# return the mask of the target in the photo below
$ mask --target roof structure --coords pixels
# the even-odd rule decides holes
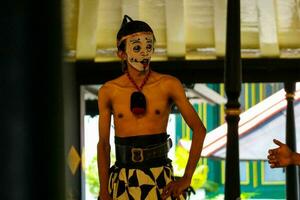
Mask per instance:
[[[277,147],[272,141],[275,138],[284,142],[285,142],[286,107],[287,103],[285,97],[285,92],[283,89],[262,101],[240,115],[239,130],[239,155],[241,160],[266,160],[268,149]],[[207,157],[215,157],[224,159],[226,156],[227,128],[227,123],[225,123],[208,133],[205,139],[202,152],[202,156]],[[300,136],[300,123],[296,122],[300,120],[300,83],[297,83],[296,86],[294,106],[295,121],[296,131],[296,135]],[[190,147],[190,142],[182,140],[178,142],[188,150]],[[300,137],[298,137],[296,142],[298,151],[300,148]]]

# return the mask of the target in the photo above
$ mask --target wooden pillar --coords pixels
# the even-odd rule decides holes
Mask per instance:
[[[63,100],[64,104],[64,130],[65,148],[65,152],[67,163],[65,166],[66,193],[66,200],[76,199],[77,200],[82,199],[82,186],[81,182],[82,172],[82,160],[81,153],[82,151],[80,141],[81,143],[80,131],[81,127],[80,108],[80,86],[78,82],[75,68],[74,64],[69,62],[64,62],[63,75],[64,79],[63,82],[63,86],[64,96]]]
[[[61,45],[62,41],[61,32],[61,11],[60,0],[47,0],[43,1],[31,0],[25,1],[19,0],[1,1],[0,11],[1,26],[0,68],[0,148],[1,155],[0,174],[0,199],[19,200],[61,200],[65,200],[64,157],[64,145],[62,91],[62,74]]]
[[[292,151],[296,151],[296,135],[295,126],[294,107],[294,103],[295,83],[293,82],[285,82],[284,86],[286,93],[287,106],[286,121],[286,143]],[[288,166],[286,170],[286,196],[287,200],[297,200],[299,196],[298,191],[299,193],[298,172],[298,167],[293,165],[292,166]]]
[[[241,111],[240,106],[238,99],[240,95],[241,87],[241,64],[240,41],[240,0],[228,0],[227,13],[226,47],[225,66],[224,81],[225,79],[225,90],[228,100],[225,106],[226,120],[228,125],[227,134],[226,162],[225,179],[225,200],[234,200],[239,199],[240,195],[240,185],[239,162],[239,142],[238,129],[239,115]]]

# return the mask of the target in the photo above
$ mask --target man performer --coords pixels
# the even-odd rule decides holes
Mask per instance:
[[[138,200],[145,199],[156,200],[184,199],[183,194],[184,190],[190,186],[192,177],[201,154],[206,129],[185,95],[184,89],[180,81],[172,76],[158,73],[150,69],[149,63],[154,50],[155,37],[152,28],[145,22],[133,20],[125,14],[120,30],[117,35],[117,44],[118,50],[117,54],[122,60],[124,74],[113,80],[106,82],[99,90],[98,96],[99,118],[99,142],[97,148],[100,186],[99,199],[104,200],[116,199],[121,200]],[[173,103],[177,106],[184,119],[193,132],[192,142],[187,165],[183,176],[175,181],[171,161],[167,156],[168,151],[171,147],[172,143],[166,131],[169,116]],[[110,134],[111,115],[113,115],[115,131],[116,162],[110,169],[110,146],[109,142]]]

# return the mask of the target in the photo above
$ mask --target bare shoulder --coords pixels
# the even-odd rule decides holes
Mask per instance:
[[[101,106],[102,105],[106,105],[106,107],[110,107],[111,109],[111,105],[112,101],[120,88],[122,84],[123,76],[121,76],[117,78],[109,81],[105,83],[99,88],[98,93],[98,101],[100,108]]]
[[[110,81],[108,82],[107,82],[100,87],[98,91],[98,97],[100,95],[104,95],[109,93],[109,92],[113,87],[113,86]]]
[[[168,74],[164,74],[156,72],[153,72],[154,75],[156,80],[157,81],[162,84],[169,86],[176,85],[181,85],[181,83],[179,79],[173,76]]]
[[[160,87],[163,90],[161,91],[165,91],[168,96],[174,100],[184,98],[185,95],[184,88],[180,80],[172,75],[164,74],[157,73],[155,72],[156,77]]]
[[[124,75],[120,76],[112,80],[108,81],[102,85],[99,89],[98,94],[102,93],[106,94],[104,93],[109,93],[111,94],[120,87],[122,87],[124,80]]]

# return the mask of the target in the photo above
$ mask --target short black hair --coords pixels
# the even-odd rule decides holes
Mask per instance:
[[[152,29],[147,23],[142,21],[134,20],[127,15],[124,15],[124,17],[120,28],[117,34],[117,41],[119,41],[125,36],[140,32],[151,32],[153,35],[155,41],[154,33]],[[120,42],[122,43],[118,44],[118,50],[120,50],[124,51],[125,49],[125,44],[124,42]]]

